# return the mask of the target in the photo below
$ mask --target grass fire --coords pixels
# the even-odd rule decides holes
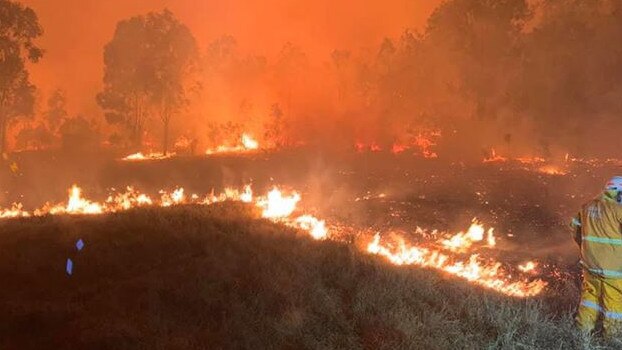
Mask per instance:
[[[94,1],[0,0],[0,349],[85,348],[148,349],[622,349],[622,261],[618,252],[622,243],[622,143],[615,126],[622,113],[622,52],[617,48],[622,37],[622,3],[610,0],[571,1],[485,0],[294,1],[220,0]]]

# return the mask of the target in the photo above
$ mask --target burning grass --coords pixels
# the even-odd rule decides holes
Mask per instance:
[[[174,153],[170,153],[166,154],[155,152],[146,153],[140,152],[136,152],[138,153],[131,154],[121,159],[124,161],[139,161],[154,160],[158,160],[167,159],[172,157],[176,155]]]
[[[398,237],[399,242],[396,246],[390,243],[381,242],[379,232],[367,246],[367,252],[383,256],[395,265],[414,265],[436,269],[505,295],[517,297],[529,297],[539,295],[546,286],[546,282],[538,278],[521,276],[520,269],[513,275],[505,271],[506,267],[501,262],[494,259],[482,259],[477,252],[477,245],[484,240],[489,248],[495,248],[496,240],[492,227],[486,233],[483,226],[474,219],[470,228],[465,232],[461,232],[436,241],[428,239],[417,244],[407,244],[403,237]],[[204,197],[194,194],[188,196],[181,187],[172,192],[160,191],[160,199],[156,201],[130,187],[124,192],[109,196],[105,202],[96,202],[83,198],[81,188],[75,185],[69,190],[69,197],[66,204],[46,205],[32,213],[24,211],[19,203],[8,209],[0,210],[4,217],[23,217],[66,214],[74,214],[93,215],[123,211],[134,207],[149,206],[169,207],[174,205],[187,204],[209,205],[229,200],[253,203],[260,209],[263,217],[285,225],[306,231],[315,239],[348,239],[338,230],[330,234],[325,222],[308,214],[300,215],[297,206],[301,199],[300,193],[294,192],[287,194],[275,187],[265,196],[254,197],[250,185],[245,186],[243,191],[228,188],[221,194],[217,196],[212,193]],[[356,237],[362,235],[355,232]]]
[[[95,216],[51,216],[1,222],[0,274],[3,284],[0,296],[0,348],[75,348],[338,348],[361,349],[440,348],[590,348],[601,345],[574,332],[569,314],[559,310],[553,312],[544,299],[516,299],[496,294],[432,270],[395,266],[346,244],[329,240],[314,240],[306,233],[262,219],[262,209],[248,204],[228,202],[209,206],[175,206],[167,208],[137,208],[126,212]],[[75,260],[74,276],[69,277],[62,271],[67,256]],[[78,253],[73,246],[80,237],[87,243],[85,249]],[[555,296],[566,300],[566,309],[574,307],[572,297]],[[577,291],[567,290],[565,295],[574,295]]]

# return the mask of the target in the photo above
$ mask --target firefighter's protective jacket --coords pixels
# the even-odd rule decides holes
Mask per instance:
[[[571,226],[575,229],[575,238],[581,249],[581,263],[590,273],[609,278],[622,278],[622,205],[616,202],[612,194],[605,192],[603,195],[585,204],[577,216],[573,218]]]

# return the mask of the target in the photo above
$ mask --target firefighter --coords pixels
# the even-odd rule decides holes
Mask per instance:
[[[622,188],[622,176],[615,176],[606,184],[604,192],[598,197],[583,205],[581,210],[577,216],[573,218],[571,225],[573,227],[575,240],[580,247],[581,264],[583,268],[583,277],[581,299],[576,318],[576,324],[583,331],[590,332],[594,330],[597,320],[602,319],[602,327],[605,336],[621,335],[622,331]]]

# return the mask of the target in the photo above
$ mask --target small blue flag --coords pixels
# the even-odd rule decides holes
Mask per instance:
[[[73,261],[69,258],[68,257],[66,264],[66,271],[68,275],[72,275],[73,265]]]
[[[84,243],[82,239],[79,239],[76,243],[76,247],[78,251],[81,251],[83,248],[85,244]]]

